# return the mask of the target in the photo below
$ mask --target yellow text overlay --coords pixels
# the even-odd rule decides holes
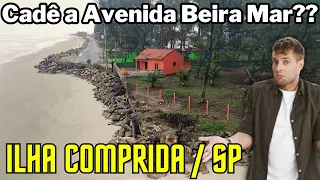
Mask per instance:
[[[84,144],[78,145],[73,143],[65,145],[64,150],[64,164],[65,172],[72,174],[80,172],[85,174],[94,173],[125,173],[125,163],[132,161],[132,174],[147,173],[185,173],[185,149],[183,145],[179,144],[175,144],[171,146],[164,144],[149,145],[139,144],[135,144],[131,145],[127,144],[99,144],[95,145],[89,144]],[[6,143],[6,170],[7,174],[55,174],[57,162],[56,157],[56,146],[53,144],[46,144],[30,143],[26,144],[26,156],[21,156],[21,144]],[[212,148],[212,169],[214,173],[235,173],[235,164],[242,159],[242,147],[238,144],[228,144],[228,146],[221,144],[215,144]],[[205,144],[200,144],[198,152],[194,164],[190,178],[196,180],[205,148]],[[21,165],[23,160],[26,165]],[[27,157],[25,159],[21,157]]]
[[[227,170],[227,173],[232,174],[235,172],[235,163],[241,160],[242,158],[242,148],[240,144],[228,144],[227,146],[224,144],[217,144],[212,147],[212,169],[214,173],[225,173]]]
[[[65,169],[66,173],[78,173],[79,171],[82,173],[125,173],[124,168],[125,163],[132,161],[132,173],[135,174],[140,172],[145,173],[185,173],[185,161],[184,146],[180,144],[175,144],[170,147],[165,144],[148,145],[140,144],[133,144],[132,146],[128,144],[120,144],[116,145],[112,144],[99,144],[95,145],[89,144],[81,144],[80,146],[76,144],[67,144],[65,147]]]
[[[56,173],[56,146],[53,144],[43,144],[45,145],[38,144],[34,144],[28,143],[26,146],[26,166],[22,166],[21,159],[21,144],[12,144],[8,143],[6,146],[6,173],[11,174],[15,173],[18,174],[45,174]]]

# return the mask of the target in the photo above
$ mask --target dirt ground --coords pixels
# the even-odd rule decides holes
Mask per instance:
[[[177,84],[179,84],[179,80],[173,75],[165,77],[167,78],[161,82],[153,89],[150,88],[150,95],[151,96],[147,97],[146,84],[143,84],[143,82],[137,82],[140,83],[138,95],[136,92],[135,84],[128,84],[130,93],[132,97],[141,102],[145,104],[144,108],[151,112],[163,112],[168,113],[178,111],[182,109],[186,110],[187,108],[188,100],[185,98],[181,99],[178,98],[174,105],[172,97],[161,97],[160,101],[159,89],[165,90],[167,88],[176,88]],[[210,101],[210,109],[218,114],[225,113],[226,107],[220,105],[224,102],[228,102],[244,98],[243,91],[239,88],[247,86],[244,83],[247,78],[244,73],[243,69],[238,67],[230,67],[226,68],[223,68],[220,72],[221,77],[215,80],[215,87],[211,87],[208,83],[208,93],[211,92],[210,88],[220,87],[224,87],[229,88],[228,84],[232,86],[236,85],[232,88],[237,90],[233,91],[226,96],[220,97],[211,97]],[[192,99],[191,109],[195,112],[199,110],[203,111],[205,108],[205,104],[197,102],[198,97],[193,96]],[[243,111],[244,109],[240,107],[234,108],[232,106],[232,114],[241,119],[244,113]],[[201,89],[203,79],[200,78],[199,80],[194,80],[188,84],[193,87],[191,88],[198,87],[196,90]],[[191,89],[187,85],[184,89],[186,90]],[[212,117],[215,118],[221,118],[219,117]]]
[[[243,85],[245,81],[247,78],[245,74],[244,73],[243,69],[240,67],[226,67],[222,69],[221,70],[220,72],[223,77],[218,79],[217,78],[217,82],[222,84],[231,83],[241,85]]]

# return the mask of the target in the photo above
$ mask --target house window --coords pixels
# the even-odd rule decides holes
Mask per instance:
[[[173,66],[176,66],[176,62],[173,62]]]

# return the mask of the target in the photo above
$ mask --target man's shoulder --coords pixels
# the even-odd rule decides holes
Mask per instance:
[[[273,91],[274,88],[275,90],[275,81],[272,79],[266,79],[268,80],[264,80],[256,82],[250,86],[248,91],[248,95],[253,97],[257,97],[261,95],[267,95]]]
[[[306,91],[307,92],[312,94],[316,93],[318,96],[320,93],[320,85],[309,81],[307,80],[302,79],[304,86],[304,87]]]
[[[262,89],[266,89],[264,90],[271,88],[275,85],[275,83],[274,79],[266,79],[268,80],[264,80],[256,82],[255,83],[251,85],[251,88],[255,90],[257,89],[261,90]]]
[[[320,87],[320,85],[309,81],[307,80],[302,79],[302,80],[306,87],[317,89],[319,89]]]

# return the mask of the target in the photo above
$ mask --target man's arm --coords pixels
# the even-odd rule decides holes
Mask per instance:
[[[238,132],[233,136],[228,139],[230,139],[232,143],[239,143],[242,147],[242,149],[248,149],[252,146],[254,133],[254,114],[252,104],[253,90],[253,86],[255,85],[252,85],[248,90],[247,96],[245,102],[246,106],[245,115],[244,117],[242,126]]]
[[[313,135],[313,139],[315,143],[315,147],[317,152],[320,152],[320,110],[316,121],[316,123],[314,129]]]
[[[320,153],[320,140],[319,140],[315,142],[315,145],[316,151]]]
[[[313,134],[313,142],[315,142],[315,145],[316,151],[320,153],[320,110],[319,110],[315,124]],[[319,106],[317,107],[320,107],[320,97],[319,100]],[[319,92],[320,94],[320,90],[319,88]]]

